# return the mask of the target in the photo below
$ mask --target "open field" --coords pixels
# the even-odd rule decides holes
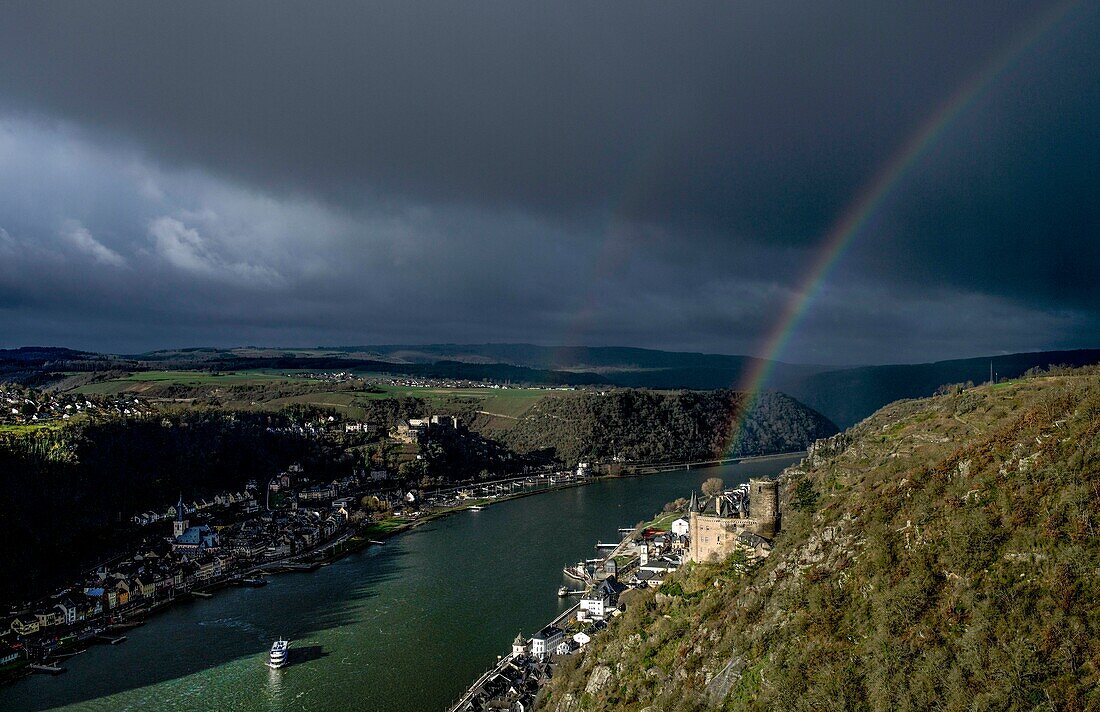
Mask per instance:
[[[217,372],[195,371],[151,371],[135,372],[122,377],[78,387],[72,392],[84,394],[111,395],[125,392],[142,393],[156,386],[184,386],[189,387],[212,386],[231,386],[254,385],[279,382],[298,383],[307,382],[308,379],[289,376],[274,372],[257,370],[251,371]]]
[[[22,435],[33,432],[46,430],[57,429],[61,427],[61,423],[57,421],[51,421],[46,423],[18,424],[0,424],[0,435]]]
[[[499,427],[507,428],[515,420],[527,413],[533,405],[546,398],[568,397],[572,392],[537,388],[456,388],[379,384],[368,390],[356,391],[327,386],[325,382],[296,376],[293,371],[251,370],[217,372],[185,370],[181,371],[141,371],[105,381],[79,386],[72,393],[95,395],[115,395],[126,393],[156,398],[163,388],[189,388],[214,393],[220,389],[223,404],[231,407],[276,409],[295,404],[334,408],[350,418],[362,418],[366,414],[360,404],[366,401],[407,397],[423,399],[433,407],[453,409],[455,399],[473,401],[473,409],[481,411]],[[286,388],[278,392],[279,385],[314,386],[317,390],[287,394]],[[232,393],[234,389],[259,388],[234,400]],[[368,380],[376,378],[389,380],[380,374],[363,372],[359,375]],[[271,396],[264,397],[262,388],[272,386]]]
[[[687,516],[684,512],[667,512],[660,515],[646,524],[646,528],[663,531],[668,531],[675,520]]]

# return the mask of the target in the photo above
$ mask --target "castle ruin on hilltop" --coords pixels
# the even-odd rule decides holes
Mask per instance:
[[[763,553],[770,549],[770,541],[778,534],[781,524],[779,505],[778,480],[753,478],[738,488],[722,492],[701,503],[693,491],[689,508],[689,561],[706,561],[712,558],[723,558],[739,547],[749,547]]]

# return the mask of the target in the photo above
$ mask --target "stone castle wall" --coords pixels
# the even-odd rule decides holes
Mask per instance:
[[[761,523],[754,518],[730,518],[710,516],[692,512],[689,519],[689,561],[706,561],[712,558],[721,559],[734,551],[738,535],[746,530],[755,532]]]
[[[780,528],[780,519],[778,481],[771,479],[750,479],[749,504],[749,517],[720,517],[691,511],[689,518],[689,561],[706,561],[712,558],[722,559],[736,549],[738,535],[745,531],[760,535],[768,539],[774,538]]]

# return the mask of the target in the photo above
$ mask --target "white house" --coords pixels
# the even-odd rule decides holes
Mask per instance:
[[[582,621],[591,619],[600,620],[604,618],[608,604],[605,598],[594,590],[586,594],[581,598],[577,616],[578,620]]]
[[[61,620],[65,625],[74,625],[77,621],[77,607],[70,599],[64,598],[57,603],[55,607],[59,612]]]
[[[531,656],[536,657],[543,658],[548,656],[557,646],[562,640],[564,636],[563,631],[555,626],[547,626],[534,635],[531,640]]]
[[[689,529],[689,523],[687,519],[683,518],[677,518],[670,526],[670,531],[677,536],[684,536],[688,535]]]
[[[604,580],[581,598],[577,616],[579,620],[602,620],[607,616],[611,609],[617,606],[619,595],[625,588],[612,577]]]

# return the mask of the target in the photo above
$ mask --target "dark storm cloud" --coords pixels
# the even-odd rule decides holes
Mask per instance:
[[[520,206],[571,215],[582,209],[625,211],[625,218],[697,220],[726,231],[815,239],[864,179],[951,88],[1042,11],[1032,4],[998,5],[996,12],[972,3],[531,3],[357,2],[292,3],[264,2],[27,3],[4,12],[0,90],[9,99],[139,138],[156,152],[248,177],[342,193],[358,189],[423,198]]]
[[[97,348],[143,348],[171,343],[560,340],[741,351],[757,349],[796,290],[817,245],[869,179],[955,90],[1049,13],[1053,3],[735,3],[148,2],[4,3],[0,13],[0,319],[9,343],[74,335]],[[1095,4],[1078,3],[1061,24],[1008,66],[895,189],[802,326],[787,358],[855,362],[1092,343],[1098,338],[1098,212],[1100,19]]]

